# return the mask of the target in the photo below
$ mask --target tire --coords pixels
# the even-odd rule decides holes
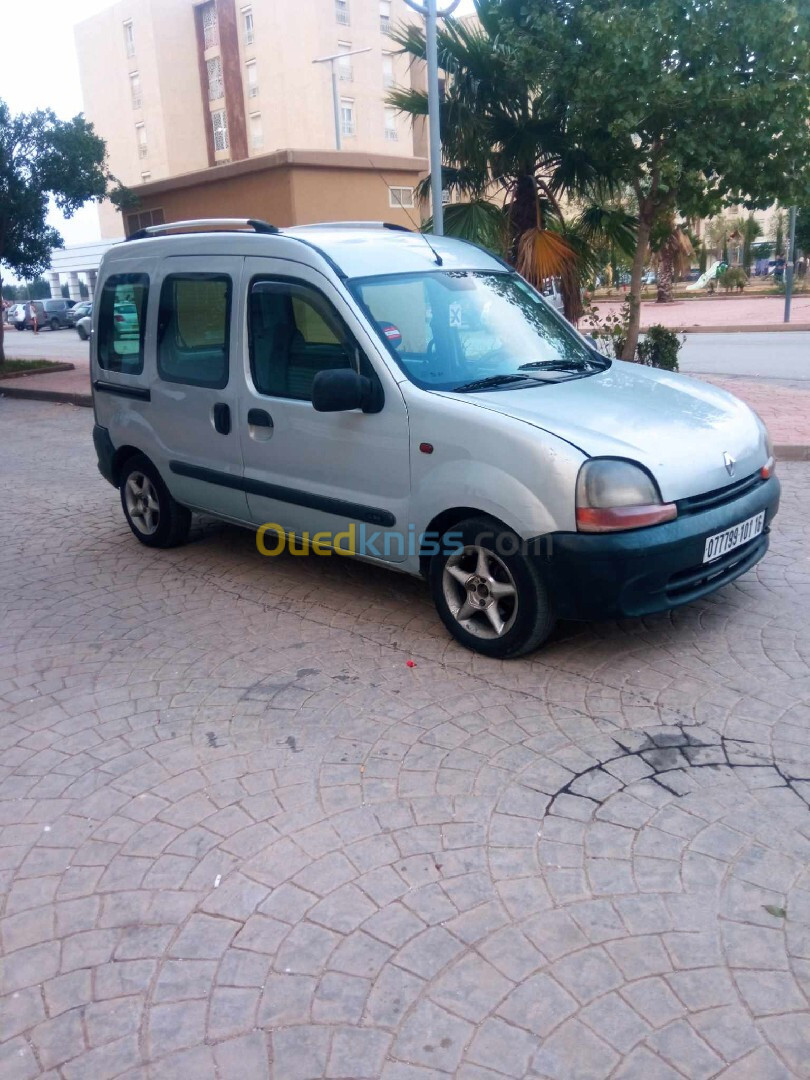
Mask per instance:
[[[86,341],[89,337],[83,327],[77,327],[77,332],[79,337],[82,341]]]
[[[442,539],[441,552],[433,557],[430,564],[429,579],[434,602],[440,617],[451,635],[466,648],[494,658],[512,658],[532,652],[547,639],[556,621],[543,580],[535,564],[524,551],[517,535],[492,519],[481,517],[467,519],[454,526]],[[470,613],[460,619],[465,610]]]
[[[121,502],[125,517],[135,537],[147,547],[168,548],[180,545],[186,541],[191,521],[191,513],[173,498],[154,465],[143,455],[137,454],[127,460],[121,472],[120,485]]]
[[[15,325],[15,329],[19,332],[24,332],[26,328],[24,323],[16,323]]]
[[[54,317],[51,319],[49,324],[51,331],[55,331],[60,329],[60,324],[58,319]]]

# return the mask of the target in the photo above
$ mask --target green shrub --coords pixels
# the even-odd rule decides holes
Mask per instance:
[[[678,355],[683,343],[676,332],[661,325],[654,325],[649,328],[643,340],[639,341],[637,348],[637,361],[644,365],[671,371],[678,371]]]
[[[742,267],[730,267],[717,276],[718,283],[728,292],[735,288],[739,291],[742,291],[748,282],[748,277],[745,271]]]

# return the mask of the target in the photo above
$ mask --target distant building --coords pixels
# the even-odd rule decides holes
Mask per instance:
[[[403,0],[256,0],[248,4],[235,0],[123,0],[77,25],[75,33],[86,115],[107,143],[111,173],[136,191],[143,185],[282,150],[327,151],[335,148],[333,97],[330,64],[312,64],[322,57],[368,47],[371,51],[338,61],[339,113],[344,152],[422,158],[428,155],[424,130],[385,105],[386,92],[394,85],[424,85],[423,68],[398,55],[387,31],[393,24],[418,18]],[[99,209],[103,237],[122,234],[119,213],[107,202]]]

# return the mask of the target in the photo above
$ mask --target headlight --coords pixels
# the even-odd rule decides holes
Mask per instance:
[[[766,463],[760,470],[760,474],[763,479],[769,478],[775,472],[775,463],[773,443],[767,427],[757,412],[757,418],[761,425],[765,447],[766,459]]]
[[[610,532],[649,526],[674,519],[678,513],[674,503],[662,503],[656,484],[648,473],[632,462],[619,459],[597,458],[587,461],[581,468],[577,479],[576,500],[576,518],[578,530],[588,532]]]

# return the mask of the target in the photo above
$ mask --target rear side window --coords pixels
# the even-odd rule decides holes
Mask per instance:
[[[98,336],[98,359],[100,367],[107,370],[130,374],[138,374],[143,371],[144,353],[144,341],[149,279],[146,274],[132,273],[111,276],[105,280],[99,303]]]
[[[228,364],[232,284],[230,276],[217,274],[190,273],[170,275],[164,280],[161,290],[158,329],[158,374],[166,381],[221,389],[228,383]]]

